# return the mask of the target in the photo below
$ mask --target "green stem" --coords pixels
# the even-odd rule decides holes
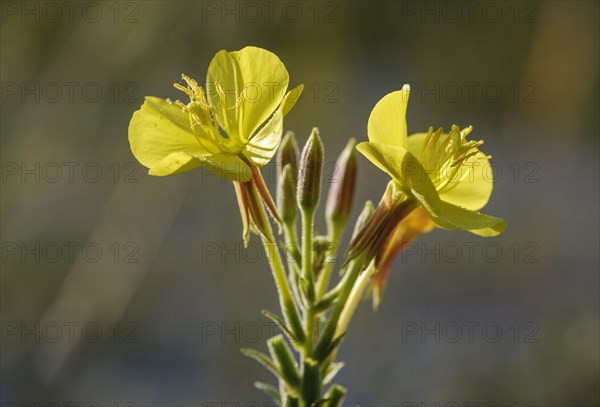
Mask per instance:
[[[315,314],[314,310],[315,294],[313,266],[313,232],[314,210],[302,210],[302,277],[305,288],[306,298],[308,303],[306,308],[304,325],[307,337],[304,357],[310,357],[314,343],[315,333]]]
[[[334,263],[333,259],[329,259],[330,261],[326,259],[317,282],[316,295],[317,300],[321,298],[325,295],[327,289],[330,278],[331,271]],[[332,233],[331,231],[330,241],[334,249],[334,253],[337,254],[338,247],[341,234],[341,230],[337,228],[333,228]]]
[[[299,273],[301,272],[299,263],[297,262],[293,253],[298,251],[297,235],[294,223],[285,222],[284,225],[284,234],[286,242],[286,252],[288,268],[288,280],[294,297],[297,304],[302,304],[299,289],[297,282]]]
[[[313,227],[314,211],[303,211],[302,214],[302,273],[303,278],[307,281],[309,298],[314,295],[314,277],[312,267],[313,269]]]
[[[267,219],[264,207],[261,203],[260,217],[263,217],[268,226],[262,236],[262,240],[276,285],[280,301],[280,305],[287,323],[290,325],[290,330],[296,335],[296,339],[301,343],[305,339],[298,311],[291,292],[286,275],[285,269],[270,225]]]
[[[333,341],[345,332],[339,330],[338,326],[342,312],[351,293],[354,285],[363,267],[363,255],[360,255],[349,263],[349,270],[346,271],[347,275],[343,285],[341,288],[336,305],[328,321],[323,335],[317,347],[316,353],[324,353]]]
[[[286,244],[286,250],[287,262],[290,273],[290,275],[300,269],[300,265],[298,263],[295,258],[295,253],[298,253],[298,247],[296,229],[293,223],[284,223],[283,227],[285,240]]]
[[[346,331],[350,321],[353,316],[355,311],[372,276],[376,273],[376,269],[373,261],[369,266],[357,279],[345,304],[340,316],[337,326],[338,332],[342,333]]]

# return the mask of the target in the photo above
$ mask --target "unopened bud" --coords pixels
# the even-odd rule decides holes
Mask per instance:
[[[322,143],[317,128],[313,128],[311,135],[303,150],[299,166],[297,193],[298,204],[303,210],[312,212],[317,206],[320,198],[321,178],[323,163],[323,156],[324,156]]]
[[[278,158],[277,156],[278,163],[281,167],[282,170],[281,175],[286,165],[290,164],[292,168],[293,179],[295,185],[297,177],[297,167],[298,147],[295,135],[293,131],[288,131],[284,136],[281,143],[280,147],[278,151]]]
[[[294,132],[287,131],[279,147],[277,160],[282,170],[278,172],[277,183],[277,205],[282,217],[283,222],[287,224],[294,223],[296,218],[296,200],[297,170],[297,164],[298,148]],[[288,165],[290,168],[289,173],[285,170]]]
[[[254,182],[246,182],[240,184],[245,188],[247,199],[248,210],[251,220],[251,226],[252,226],[265,237],[269,236],[270,232],[270,226],[264,212],[263,204],[256,186]]]
[[[396,215],[397,210],[406,199],[402,192],[393,181],[389,181],[386,190],[373,214],[364,225],[352,239],[348,253],[347,262],[362,253],[366,253],[368,262],[374,256],[380,244],[399,220]],[[410,210],[415,209],[411,206]],[[402,216],[402,213],[397,214]]]
[[[357,219],[352,236],[353,240],[357,235],[363,228],[369,220],[373,214],[375,210],[374,206],[371,200],[367,200],[364,207]]]
[[[340,178],[330,186],[326,207],[326,215],[330,230],[336,228],[340,229],[344,227],[350,215],[352,208],[357,176],[357,162],[355,154],[355,140],[351,138],[336,162],[336,171],[340,174]]]
[[[277,200],[277,204],[282,220],[286,224],[294,224],[296,220],[296,185],[294,177],[294,172],[291,164],[288,163],[283,169],[282,173],[280,175],[280,180],[278,183]]]

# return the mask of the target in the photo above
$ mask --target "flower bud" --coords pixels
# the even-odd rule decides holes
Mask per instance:
[[[374,213],[375,209],[371,200],[367,200],[364,207],[357,219],[353,232],[352,237],[352,241],[366,224]]]
[[[350,261],[361,253],[366,253],[366,263],[368,264],[378,251],[382,244],[394,227],[416,207],[416,202],[412,199],[408,199],[392,180],[388,185],[384,194],[373,214],[359,231],[355,235],[352,239],[346,261]]]
[[[294,177],[294,172],[290,163],[285,165],[280,176],[280,181],[278,182],[277,203],[282,220],[286,224],[294,224],[296,220],[296,185]]]
[[[336,162],[336,172],[340,174],[340,178],[330,186],[326,207],[326,213],[329,229],[332,230],[336,228],[340,229],[344,227],[350,215],[352,208],[357,176],[357,160],[354,152],[355,142],[354,138],[350,140]]]
[[[281,218],[276,205],[265,183],[260,170],[256,167],[252,167],[252,182],[256,187],[262,201],[267,209],[269,213],[279,226],[281,234]]]
[[[297,178],[297,164],[298,148],[297,143],[294,132],[288,131],[283,138],[280,147],[278,151],[278,158],[277,156],[278,165],[280,165],[282,170],[279,174],[281,175],[286,165],[291,164],[292,170],[294,185],[295,186]],[[279,179],[281,182],[281,177]]]
[[[303,150],[299,166],[297,193],[297,198],[300,208],[307,212],[313,212],[318,204],[320,196],[321,178],[323,163],[323,156],[324,156],[322,143],[317,128],[313,128],[311,135]]]
[[[242,222],[243,231],[242,234],[244,245],[247,249],[249,239],[250,225],[250,216],[248,202],[248,197],[244,183],[235,181],[233,183],[240,211]]]
[[[278,164],[281,165],[281,170],[278,174],[277,197],[277,206],[281,215],[283,222],[289,225],[294,223],[296,219],[296,207],[297,165],[298,148],[294,132],[289,131],[285,134],[278,152]]]
[[[245,182],[241,184],[245,190],[245,192],[247,199],[248,212],[250,216],[251,221],[250,225],[265,238],[270,234],[270,226],[264,212],[263,204],[257,187],[254,182]]]

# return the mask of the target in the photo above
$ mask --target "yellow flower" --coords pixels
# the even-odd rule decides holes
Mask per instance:
[[[283,130],[283,118],[295,104],[303,89],[302,84],[285,94],[289,83],[289,75],[284,65],[275,54],[257,47],[246,47],[239,51],[219,51],[208,66],[205,90],[194,80],[182,74],[186,86],[175,84],[176,88],[184,92],[189,98],[189,103],[175,102],[155,97],[146,97],[142,107],[134,113],[129,126],[129,139],[132,152],[141,164],[149,168],[149,175],[164,176],[180,173],[202,166],[224,179],[244,182],[252,179],[252,167],[262,167],[270,161],[279,146]]]
[[[502,219],[477,212],[488,202],[493,187],[492,180],[485,177],[489,156],[484,155],[479,148],[483,141],[467,141],[467,136],[472,132],[472,127],[461,130],[455,125],[447,135],[442,129],[434,132],[431,127],[427,133],[418,133],[407,137],[406,113],[410,88],[406,84],[402,90],[390,93],[380,100],[371,113],[368,124],[368,132],[369,142],[360,143],[356,148],[379,168],[390,175],[397,189],[402,192],[403,198],[417,203],[437,226],[453,230],[466,230],[482,236],[494,236],[505,230],[505,224]],[[430,227],[424,222],[424,229]]]
[[[366,253],[367,263],[374,259],[372,289],[374,306],[378,307],[392,261],[404,248],[421,234],[431,231],[435,226],[453,230],[466,230],[481,236],[494,236],[505,230],[505,224],[502,219],[479,213],[489,200],[493,186],[492,179],[486,177],[490,158],[478,150],[483,141],[468,141],[467,136],[472,132],[472,127],[461,130],[455,125],[447,135],[441,128],[434,132],[432,127],[427,133],[418,133],[407,137],[406,113],[410,89],[406,84],[402,90],[388,94],[377,103],[370,116],[368,124],[368,142],[358,144],[357,149],[379,168],[390,175],[392,180],[374,214],[351,244],[349,257],[355,257],[360,253]]]

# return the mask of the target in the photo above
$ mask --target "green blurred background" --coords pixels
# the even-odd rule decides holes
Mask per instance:
[[[199,170],[168,178],[151,178],[130,154],[126,126],[145,95],[180,98],[173,86],[183,71],[202,82],[210,59],[220,49],[235,50],[251,44],[274,51],[284,62],[293,82],[305,84],[304,95],[284,123],[304,142],[313,126],[319,127],[326,147],[327,173],[334,176],[332,163],[350,137],[366,140],[366,123],[372,107],[384,95],[410,82],[413,88],[408,114],[409,132],[425,131],[428,126],[474,125],[474,137],[486,140],[484,151],[494,157],[495,188],[487,212],[507,219],[507,232],[492,240],[437,230],[423,237],[395,262],[381,308],[374,313],[367,301],[360,307],[339,355],[347,364],[337,379],[350,390],[347,405],[412,407],[480,405],[543,406],[599,406],[599,218],[598,145],[599,123],[599,2],[593,1],[496,2],[383,1],[229,2],[216,1],[30,2],[3,1],[1,29],[1,230],[2,406],[45,405],[196,406],[262,405],[268,399],[252,387],[255,380],[272,381],[267,372],[237,351],[242,346],[261,348],[273,329],[258,311],[277,308],[276,291],[256,239],[246,251],[241,248],[241,224],[232,186]],[[379,200],[387,177],[361,157],[355,217],[365,199]],[[273,172],[264,171],[270,187],[274,186]]]

